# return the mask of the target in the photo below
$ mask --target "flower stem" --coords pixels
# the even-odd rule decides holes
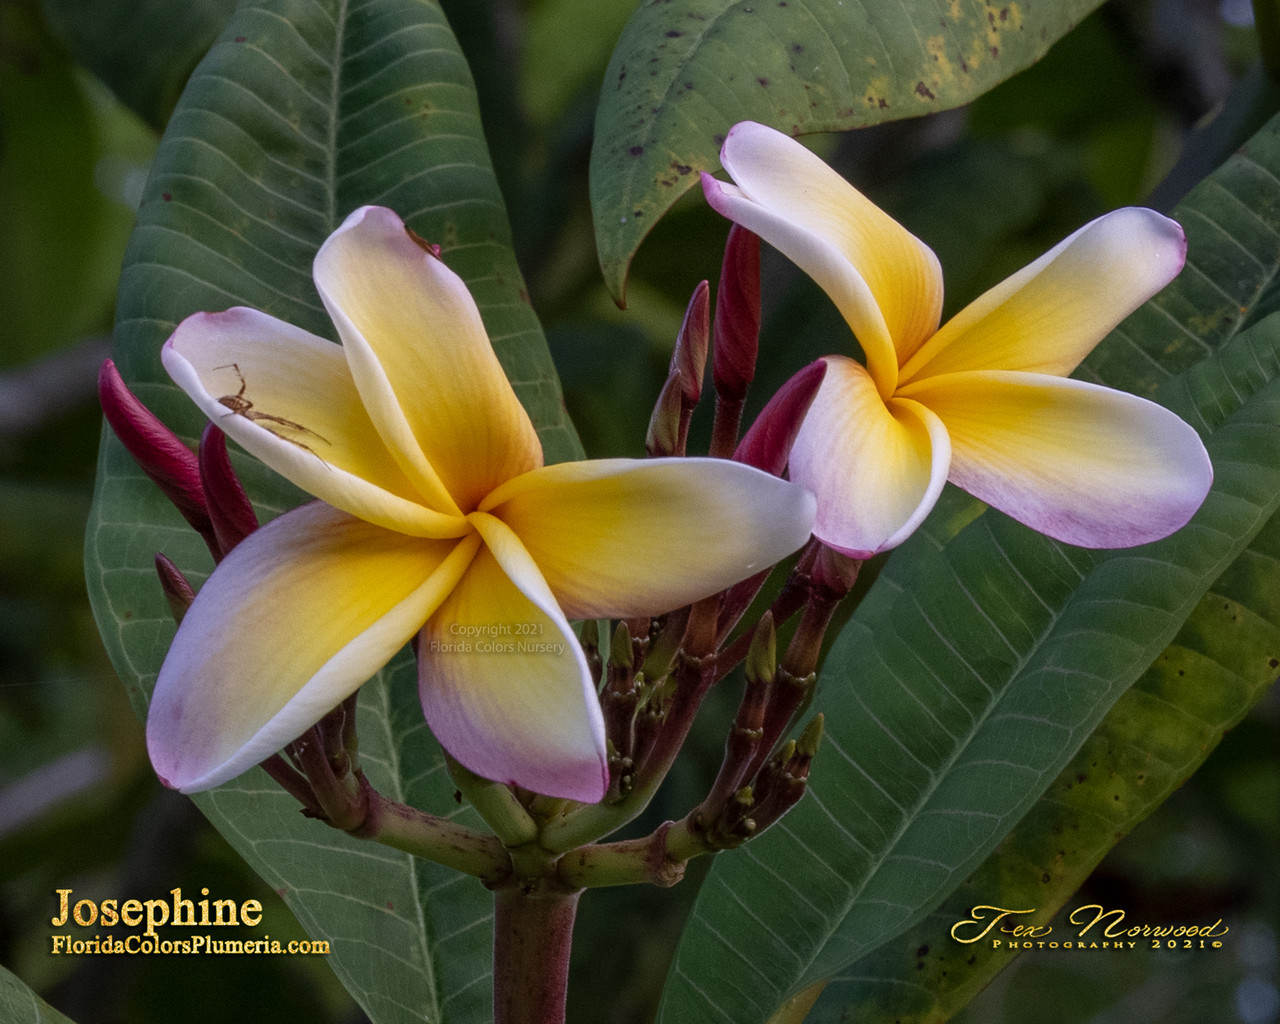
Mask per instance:
[[[564,1024],[572,932],[580,890],[569,890],[545,879],[531,885],[514,881],[495,890],[494,999],[494,1024]]]

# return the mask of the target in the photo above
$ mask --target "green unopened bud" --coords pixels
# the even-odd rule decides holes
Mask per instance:
[[[768,684],[773,680],[777,662],[776,630],[771,612],[766,610],[753,634],[744,666],[745,675],[749,681]]]
[[[683,413],[682,376],[680,370],[673,370],[667,378],[653,410],[645,440],[646,451],[652,457],[664,457],[684,455],[684,446],[681,442]]]
[[[824,716],[820,712],[807,724],[795,746],[796,752],[804,758],[812,759],[818,751],[824,732]]]
[[[624,672],[630,672],[633,665],[632,640],[631,633],[626,621],[619,621],[612,638],[609,657],[610,668]]]

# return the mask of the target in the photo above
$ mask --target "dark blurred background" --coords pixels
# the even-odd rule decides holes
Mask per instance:
[[[148,768],[139,724],[101,649],[82,584],[81,554],[100,428],[93,381],[109,344],[116,276],[152,151],[176,92],[142,82],[130,93],[80,41],[76,27],[123,7],[108,0],[0,0],[0,961],[80,1024],[259,1021],[353,1024],[364,1019],[320,958],[52,957],[47,946],[59,887],[89,894],[161,895],[176,885],[261,899],[273,938],[302,937],[287,911],[182,797],[163,791]],[[945,269],[949,312],[1106,209],[1141,201],[1167,209],[1278,106],[1259,68],[1247,0],[1113,0],[1082,23],[1039,64],[964,109],[815,141],[822,154],[935,249]],[[596,267],[585,176],[596,93],[610,50],[634,4],[596,0],[450,0],[444,3],[477,77],[491,148],[510,209],[519,257],[561,373],[571,413],[590,455],[642,455],[645,428],[690,291],[705,276],[715,281],[727,225],[691,194],[658,227],[637,256],[625,312],[613,307]],[[1218,954],[1153,953],[1085,962],[1044,954],[1022,956],[961,1017],[968,1024],[1189,1024],[1280,1021],[1277,940],[1280,930],[1280,707],[1273,693],[1222,744],[1199,774],[1110,854],[1077,901],[1124,906],[1135,920],[1188,920],[1202,907],[1231,907],[1235,942]],[[699,870],[677,890],[588,893],[579,920],[571,1014],[579,1021],[647,1021]],[[848,345],[847,330],[823,295],[782,261],[766,253],[766,334],[756,400],[758,406],[796,365]],[[684,814],[719,759],[719,731],[693,737],[686,774],[661,795],[653,816]],[[201,10],[214,31],[231,5],[213,1]],[[699,416],[691,451],[699,451],[709,425]],[[113,80],[131,110],[89,68]]]

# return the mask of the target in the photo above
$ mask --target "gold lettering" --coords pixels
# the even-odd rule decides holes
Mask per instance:
[[[86,927],[93,925],[96,921],[98,912],[96,904],[91,901],[86,899],[76,903],[72,912],[72,917],[76,924]],[[82,912],[82,907],[86,909]]]
[[[156,927],[165,925],[169,919],[169,905],[162,899],[150,899],[145,902],[147,927],[143,934],[153,938],[157,937]]]
[[[212,901],[215,913],[214,926],[220,926],[229,925],[233,926],[237,924],[237,910],[236,903],[232,900],[228,899]],[[223,921],[223,914],[224,910],[230,913],[230,921]]]
[[[170,890],[173,898],[173,914],[171,923],[175,926],[194,927],[196,923],[194,905],[192,901],[182,899],[181,887]],[[182,919],[185,910],[186,920]]]
[[[972,908],[970,918],[954,923],[950,932],[951,936],[955,941],[967,944],[981,940],[1003,919],[1012,914],[1025,914],[1034,913],[1036,909],[1024,910],[1011,910],[988,905],[979,905]],[[970,938],[962,938],[958,931],[969,926],[978,927],[984,920],[983,911],[992,911],[997,913],[982,929],[980,933]]]
[[[59,904],[60,910],[58,917],[51,919],[51,924],[56,927],[64,926],[67,922],[69,911],[69,899],[72,889],[60,889],[55,891],[60,898]]]
[[[120,917],[127,926],[132,927],[136,927],[141,923],[142,917],[142,904],[137,899],[129,899],[120,907]]]
[[[1076,917],[1086,911],[1097,911],[1096,915],[1077,934],[1082,937],[1095,925],[1104,918],[1114,915],[1118,915],[1114,921],[1107,924],[1103,930],[1105,935],[1110,938],[1115,936],[1111,934],[1111,928],[1120,924],[1124,918],[1124,910],[1105,911],[1101,905],[1094,904],[1078,907],[1072,912],[1068,919],[1072,924],[1078,925],[1083,922]]]
[[[256,926],[260,923],[262,915],[261,911],[262,909],[259,900],[247,900],[241,905],[240,912],[240,918],[242,923],[247,926]]]

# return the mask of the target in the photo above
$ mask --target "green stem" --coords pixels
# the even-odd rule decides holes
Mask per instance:
[[[545,881],[527,885],[514,881],[495,890],[494,997],[494,1024],[564,1024],[572,933],[580,890],[569,890]]]
[[[683,878],[686,862],[693,857],[715,851],[700,831],[694,831],[686,819],[676,822],[667,822],[647,837],[609,843],[588,845],[565,855],[558,864],[558,877],[564,884],[574,887],[600,887],[633,884],[650,884],[665,887],[675,885]]]
[[[452,780],[506,847],[516,848],[534,841],[538,835],[538,826],[527,810],[508,786],[477,776],[446,754],[445,758]]]
[[[476,877],[491,885],[510,877],[513,871],[510,856],[496,837],[474,831],[445,819],[388,799],[365,783],[368,812],[362,824],[350,832],[354,836],[375,841]]]

